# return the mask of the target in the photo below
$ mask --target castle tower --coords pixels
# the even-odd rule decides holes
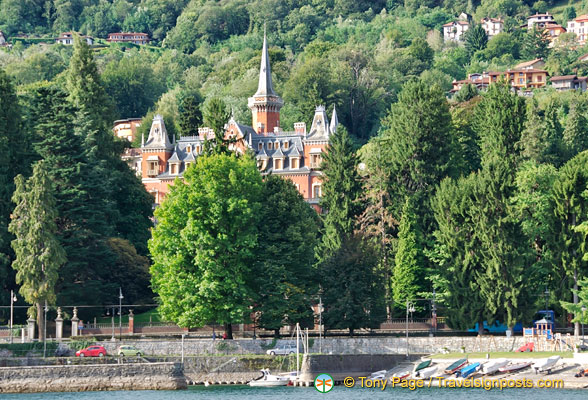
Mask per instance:
[[[256,93],[248,99],[248,106],[252,112],[252,126],[255,131],[260,134],[264,134],[269,132],[273,132],[275,128],[280,126],[280,110],[283,105],[283,100],[274,92],[272,83],[270,63],[267,46],[267,38],[264,30],[264,37],[261,61],[258,88]]]

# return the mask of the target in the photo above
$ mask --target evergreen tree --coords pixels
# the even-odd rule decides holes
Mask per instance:
[[[521,136],[521,153],[524,158],[530,159],[540,163],[549,163],[559,167],[565,160],[565,152],[563,148],[563,142],[562,138],[563,130],[559,122],[556,105],[550,101],[543,110],[539,105],[536,99],[532,99],[528,104],[527,111],[527,119],[525,123],[525,128]]]
[[[548,34],[542,30],[540,30],[533,26],[533,29],[529,30],[526,35],[524,35],[522,52],[523,56],[529,59],[533,59],[540,58],[546,59],[549,53],[549,46],[550,42]]]
[[[359,196],[361,191],[361,184],[357,170],[358,160],[351,138],[344,127],[339,126],[336,133],[331,136],[331,142],[327,152],[324,156],[321,167],[323,175],[321,206],[326,212],[323,219],[323,234],[318,251],[318,260],[323,260],[335,251],[339,249],[345,237],[349,237],[356,230],[356,219],[360,212]]]
[[[553,186],[553,196],[555,204],[554,212],[556,217],[556,256],[559,260],[558,266],[573,283],[573,305],[578,304],[577,290],[579,281],[588,276],[587,263],[583,256],[587,250],[588,238],[579,228],[588,218],[588,200],[586,196],[586,189],[588,185],[588,151],[579,154],[566,163],[560,170],[557,178]],[[579,322],[575,323],[575,334],[579,335]]]
[[[407,198],[404,205],[398,233],[398,245],[396,253],[392,287],[395,302],[402,305],[419,297],[424,290],[425,274],[424,268],[425,260],[423,251],[424,243],[424,239],[415,214],[411,198]]]
[[[231,116],[226,104],[223,100],[217,97],[213,97],[205,106],[203,114],[204,122],[209,128],[213,130],[215,137],[213,140],[206,140],[204,147],[204,151],[210,154],[229,154],[229,149],[230,139],[225,139],[225,127]]]
[[[106,127],[110,128],[111,123],[115,119],[112,110],[111,99],[106,95],[106,91],[102,85],[101,80],[91,49],[84,39],[74,33],[74,50],[69,63],[69,70],[67,76],[66,87],[73,105],[83,112],[87,113],[87,117],[91,120],[97,129]]]
[[[477,89],[473,84],[469,83],[465,85],[457,92],[455,96],[455,100],[459,102],[464,102],[469,100],[473,98],[479,94],[478,90]]]
[[[27,182],[21,174],[15,179],[16,187],[12,200],[16,204],[9,229],[17,238],[11,242],[16,255],[12,266],[17,271],[16,282],[21,285],[19,291],[26,301],[34,305],[29,310],[29,315],[36,315],[39,339],[44,340],[43,304],[55,305],[56,297],[55,288],[60,268],[66,261],[66,256],[65,252],[56,236],[57,228],[55,221],[57,216],[56,201],[53,195],[53,187],[47,171],[50,167],[46,162],[40,161],[35,165],[32,176]]]
[[[359,235],[349,235],[344,237],[340,247],[327,258],[322,265],[323,299],[325,306],[325,312],[323,313],[324,323],[327,329],[348,329],[351,336],[357,328],[377,328],[386,318],[385,312],[382,281],[381,277],[376,271],[378,260],[376,254],[366,241]]]
[[[483,50],[486,48],[488,41],[487,34],[483,28],[480,24],[476,24],[467,30],[464,35],[465,47],[469,55],[471,56],[478,51]]]
[[[499,318],[512,328],[516,322],[524,321],[534,310],[534,304],[539,278],[537,269],[533,268],[532,257],[528,241],[523,233],[519,220],[514,217],[510,202],[516,188],[514,180],[520,157],[516,149],[524,126],[524,99],[513,93],[506,84],[497,83],[491,86],[479,107],[479,116],[477,127],[481,145],[481,163],[482,167],[477,180],[478,187],[472,209],[472,214],[477,216],[475,222],[476,233],[480,243],[481,256],[485,274],[478,277],[481,292],[485,299],[488,313]]]
[[[203,119],[200,107],[202,100],[199,94],[193,94],[185,97],[182,101],[180,107],[179,124],[182,136],[198,136],[198,128],[202,125]]]
[[[304,200],[292,182],[275,175],[271,175],[265,179],[261,196],[261,208],[258,217],[258,246],[256,250],[256,260],[253,274],[256,297],[254,310],[260,314],[256,324],[265,329],[274,330],[277,337],[280,328],[286,325],[294,325],[299,321],[302,327],[310,327],[314,326],[311,295],[316,293],[316,288],[313,269],[314,259],[314,252],[318,237],[318,215]]]
[[[588,121],[586,117],[586,109],[585,104],[582,100],[576,99],[571,101],[569,111],[566,119],[565,128],[563,134],[563,140],[566,150],[568,158],[571,158],[583,151],[588,149]]]

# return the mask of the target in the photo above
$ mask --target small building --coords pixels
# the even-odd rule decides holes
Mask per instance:
[[[445,41],[454,41],[459,42],[463,41],[463,36],[470,26],[467,21],[460,20],[458,21],[454,21],[443,25],[443,35]]]
[[[504,27],[504,22],[499,18],[484,18],[481,20],[481,24],[486,33],[489,40],[496,35],[502,32]]]
[[[508,70],[502,74],[507,77],[507,79],[515,90],[521,90],[526,92],[532,89],[540,88],[546,86],[548,74],[546,70],[530,68],[525,69],[518,69]]]
[[[527,17],[527,28],[532,30],[535,26],[538,29],[542,29],[545,25],[550,23],[555,24],[554,16],[548,13],[542,14],[537,14]]]
[[[513,69],[514,70],[527,69],[541,69],[545,66],[545,62],[542,58],[538,58],[533,60],[517,64]]]
[[[134,141],[137,134],[137,128],[139,128],[141,124],[141,118],[128,118],[130,119],[125,119],[114,121],[113,131],[118,138],[125,139],[130,142]]]
[[[579,77],[575,75],[567,75],[565,76],[554,76],[550,78],[551,86],[559,91],[578,90],[582,92],[586,91],[587,87],[587,83],[588,77]]]
[[[566,32],[568,30],[562,26],[556,23],[549,23],[544,26],[544,30],[543,31],[548,37],[550,41],[550,46],[548,47],[553,47],[555,41],[561,34]]]
[[[142,148],[127,148],[124,152],[121,157],[129,166],[133,170],[134,170],[137,176],[140,177],[142,176]]]
[[[148,34],[144,33],[139,33],[132,32],[128,33],[109,33],[107,41],[111,43],[131,43],[139,45],[149,44],[150,40]]]
[[[567,22],[567,30],[568,32],[576,34],[577,40],[579,44],[585,44],[586,40],[588,36],[588,14],[583,15],[579,16],[573,20]]]
[[[459,91],[464,86],[468,84],[472,84],[480,91],[485,91],[490,83],[490,78],[487,72],[481,73],[475,73],[469,74],[467,79],[463,80],[454,80],[452,83],[453,87],[450,93],[455,93]]]
[[[62,32],[59,37],[55,39],[55,42],[58,43],[65,45],[73,45],[74,43],[74,32]],[[94,44],[94,39],[90,36],[79,35],[85,39],[87,44],[91,46],[92,45]]]

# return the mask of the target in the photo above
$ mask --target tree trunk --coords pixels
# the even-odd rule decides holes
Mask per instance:
[[[38,337],[40,342],[44,341],[44,331],[45,333],[44,324],[43,311],[43,307],[39,301],[38,303],[36,303],[37,324],[38,332]]]
[[[232,340],[233,338],[232,325],[229,323],[224,325],[226,335],[226,339]]]
[[[276,328],[278,329],[274,329],[274,336],[276,339],[280,338],[280,328]]]
[[[573,300],[573,304],[576,305],[579,303],[579,300],[577,292],[578,292],[578,274],[577,267],[574,271],[574,283]],[[574,335],[577,339],[578,338],[580,334],[580,322],[575,322],[574,325]],[[575,313],[574,314],[574,318],[575,317],[579,316]]]
[[[349,328],[349,336],[352,337],[353,337],[354,331],[354,329],[353,328]]]
[[[485,334],[484,329],[484,323],[483,321],[479,321],[478,324],[478,335],[483,336]]]

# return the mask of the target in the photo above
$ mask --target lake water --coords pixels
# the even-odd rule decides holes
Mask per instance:
[[[377,389],[346,388],[342,386],[337,386],[328,393],[320,393],[313,388],[297,388],[291,387],[269,388],[251,388],[247,386],[195,386],[183,391],[126,391],[96,392],[56,393],[22,394],[0,394],[0,399],[5,400],[212,400],[237,399],[241,400],[274,399],[286,400],[293,399],[311,400],[328,398],[342,400],[368,399],[373,400],[396,398],[414,400],[428,399],[443,400],[482,400],[524,398],[536,400],[551,400],[558,399],[575,400],[586,399],[588,394],[587,390],[512,389],[500,391],[495,389],[490,391],[478,389],[423,388],[412,391],[406,389],[388,388],[384,391]]]

